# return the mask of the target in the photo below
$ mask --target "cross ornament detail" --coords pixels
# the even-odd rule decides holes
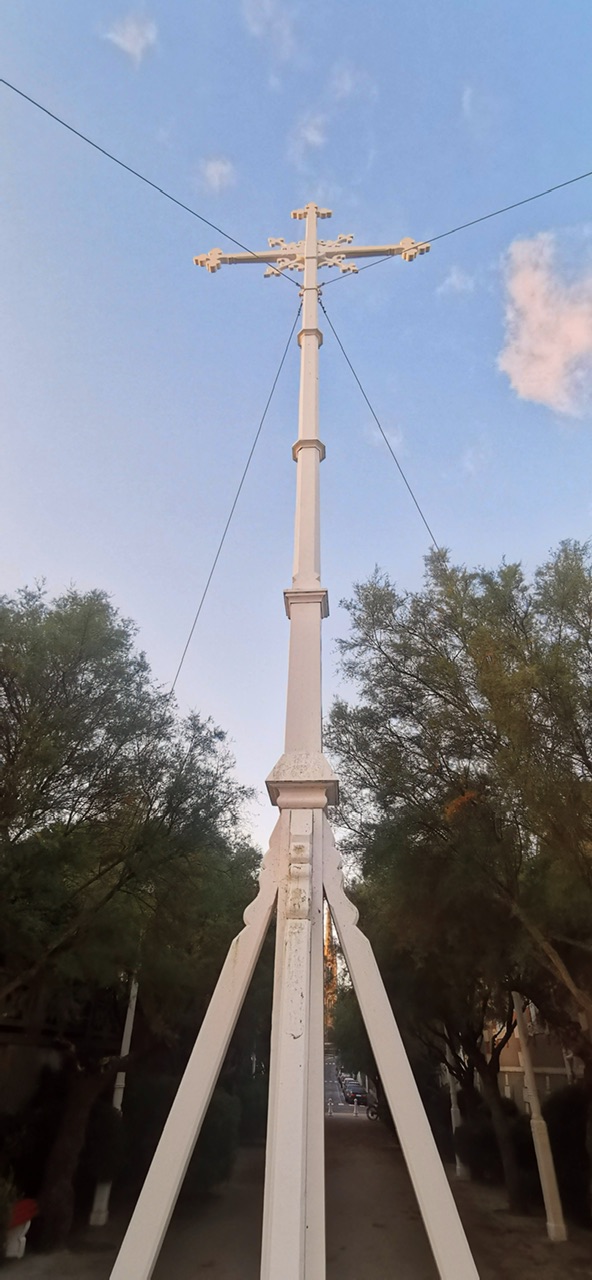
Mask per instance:
[[[340,234],[333,240],[316,240],[316,267],[337,267],[343,273],[355,273],[359,270],[354,259],[361,258],[401,256],[404,261],[412,261],[417,257],[429,252],[430,246],[427,242],[416,242],[410,238],[404,238],[398,244],[388,245],[358,246],[353,245],[353,234]],[[261,252],[224,254],[220,247],[194,257],[194,264],[205,268],[212,274],[226,264],[251,263],[268,264],[264,273],[265,277],[278,276],[287,271],[304,271],[307,254],[306,240],[287,242],[281,237],[268,239],[269,249]],[[313,216],[315,221],[333,216],[331,210],[310,203],[305,208],[292,211],[292,218],[300,220]]]

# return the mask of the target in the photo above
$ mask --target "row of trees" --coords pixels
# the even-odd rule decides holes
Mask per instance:
[[[182,721],[170,696],[155,685],[144,656],[136,650],[134,625],[122,618],[104,593],[71,591],[51,603],[41,588],[0,600],[0,1029],[4,1097],[11,1093],[24,1051],[51,1046],[59,1056],[62,1083],[59,1124],[44,1127],[46,1149],[39,1152],[39,1185],[20,1186],[20,1192],[40,1194],[45,1244],[62,1244],[73,1221],[75,1176],[93,1108],[112,1084],[121,1061],[118,1055],[130,974],[138,975],[141,995],[130,1068],[166,1048],[178,1072],[202,1017],[231,937],[240,929],[243,908],[253,895],[257,856],[244,837],[241,824],[247,793],[237,785],[223,733],[195,713]],[[5,1119],[1,1174],[18,1178],[19,1154],[29,1121],[24,1097],[22,1112]]]
[[[329,725],[328,743],[339,759],[344,795],[342,818],[362,874],[356,897],[393,1002],[409,1031],[443,1062],[447,1057],[468,1091],[476,1073],[490,1108],[512,1205],[521,1205],[521,1185],[497,1078],[501,1052],[513,1030],[512,989],[533,1001],[546,1021],[585,1064],[585,1086],[592,1095],[592,559],[589,547],[567,542],[528,580],[519,565],[503,563],[495,572],[454,566],[445,552],[429,555],[422,589],[403,593],[381,572],[357,587],[349,604],[350,635],[340,643],[343,672],[356,688],[355,702],[337,701]],[[485,1028],[494,1028],[493,1041],[485,1048]]]

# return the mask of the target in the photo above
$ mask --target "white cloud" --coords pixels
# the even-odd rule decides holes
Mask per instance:
[[[383,428],[386,437],[394,452],[399,456],[404,452],[404,437],[399,428],[393,427],[387,429]],[[385,441],[382,433],[374,422],[364,424],[364,434],[369,443],[378,448],[385,448]]]
[[[580,417],[591,403],[592,383],[592,273],[585,274],[572,283],[561,277],[556,264],[554,235],[546,233],[527,240],[517,240],[511,245],[506,261],[506,342],[498,358],[498,366],[508,377],[519,397],[539,403],[563,414]]]
[[[327,116],[321,112],[311,112],[300,119],[293,132],[289,146],[290,157],[299,167],[303,165],[310,151],[320,151],[327,143]]]
[[[200,168],[202,184],[205,189],[214,194],[218,194],[236,184],[236,171],[234,165],[229,159],[220,156],[210,158],[201,162]]]
[[[473,292],[475,285],[475,278],[457,266],[452,266],[449,271],[446,277],[436,289],[436,294],[441,294],[450,292],[459,293],[468,293]]]
[[[250,34],[268,44],[273,56],[279,61],[286,62],[291,60],[296,52],[296,42],[292,12],[279,0],[242,0],[242,11],[244,20]]]
[[[462,91],[461,106],[463,116],[468,120],[472,118],[474,107],[474,91],[472,87],[467,85]]]
[[[355,92],[356,86],[356,73],[349,65],[344,65],[334,68],[329,85],[329,90],[332,96],[337,102],[348,98]]]
[[[114,44],[123,52],[129,56],[136,66],[139,66],[149,49],[157,44],[158,30],[155,21],[141,16],[131,14],[115,23],[111,29],[105,33],[105,38]]]
[[[491,451],[489,446],[486,441],[481,441],[467,448],[461,456],[460,464],[463,471],[466,475],[472,478],[484,470],[491,457]]]
[[[334,66],[328,81],[328,95],[335,103],[342,102],[354,96],[366,98],[375,98],[377,94],[376,87],[368,74],[354,67],[349,63],[340,63]]]
[[[167,148],[172,145],[173,129],[171,125],[164,125],[157,128],[155,135],[156,142],[160,145]]]
[[[498,132],[503,122],[504,106],[502,100],[481,88],[477,89],[471,85],[466,85],[462,91],[461,100],[461,111],[462,117],[469,132],[477,142],[491,142]]]

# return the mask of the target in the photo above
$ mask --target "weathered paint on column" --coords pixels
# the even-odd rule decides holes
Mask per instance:
[[[310,1004],[307,1134],[305,1280],[325,1280],[326,1251],[325,1234],[325,1153],[324,1130],[324,906],[323,879],[323,810],[313,812],[313,849],[312,872]]]
[[[283,869],[278,898],[278,920],[272,1020],[272,1044],[269,1093],[270,1101],[266,1154],[261,1280],[305,1280],[305,1214],[309,1049],[313,818],[313,811],[297,809],[281,813]]]

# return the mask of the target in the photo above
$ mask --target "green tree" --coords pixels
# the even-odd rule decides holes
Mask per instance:
[[[112,1082],[120,1064],[116,1050],[125,999],[125,975],[136,971],[141,985],[141,1020],[148,1044],[158,1039],[173,1043],[185,1024],[199,1025],[227,945],[239,926],[242,910],[253,893],[256,856],[241,834],[241,809],[247,793],[236,784],[223,733],[195,713],[181,722],[171,698],[154,685],[145,657],[135,651],[135,631],[101,592],[69,593],[52,603],[40,589],[0,603],[0,883],[4,905],[0,922],[0,1002],[10,1019],[30,1023],[34,1007],[37,1023],[52,1027],[63,1056],[68,1085],[63,1118],[48,1159],[42,1197],[46,1243],[61,1244],[68,1233],[73,1211],[73,1179],[94,1101]],[[82,1034],[98,1007],[108,1010],[101,1036]]]
[[[498,1081],[501,1054],[515,1028],[511,990],[519,983],[514,967],[519,953],[519,927],[477,882],[462,883],[467,869],[462,860],[448,854],[421,829],[415,829],[409,816],[405,822],[380,826],[362,859],[363,879],[355,894],[364,929],[372,942],[391,1003],[409,1047],[423,1046],[431,1063],[450,1066],[464,1088],[467,1106],[476,1105],[475,1076],[488,1105],[498,1144],[511,1208],[516,1211],[523,1208],[523,1189],[512,1138],[510,1120],[499,1092]]]
[[[365,871],[369,929],[376,946],[380,930],[380,904],[384,903],[383,959],[396,952],[399,976],[405,947],[412,982],[404,996],[410,1009],[428,1011],[432,1040],[436,1018],[478,1071],[494,1117],[497,1107],[496,1052],[482,1053],[484,1018],[500,1026],[497,1049],[511,1027],[508,993],[512,986],[531,998],[592,1071],[592,561],[588,547],[566,542],[528,581],[519,565],[503,564],[494,572],[452,566],[445,552],[428,556],[424,587],[415,593],[400,593],[385,574],[357,587],[348,606],[352,630],[341,643],[343,671],[356,688],[356,703],[336,702],[326,738],[339,757],[344,787],[343,819]],[[501,1117],[497,1141],[504,1143]]]
[[[70,593],[50,604],[40,589],[0,603],[0,886],[4,908],[0,922],[0,1003],[16,998],[69,953],[79,948],[82,937],[113,902],[137,902],[136,922],[125,930],[132,956],[136,953],[147,893],[160,877],[174,875],[199,841],[234,839],[238,830],[240,808],[246,793],[237,786],[222,732],[195,714],[180,723],[171,699],[154,685],[144,655],[135,652],[133,624],[121,618],[103,592]]]
[[[345,818],[359,847],[364,847],[377,824],[409,813],[426,835],[459,863],[459,905],[464,883],[479,882],[484,892],[520,924],[521,952],[529,951],[529,965],[520,962],[586,1062],[592,1064],[592,718],[592,564],[588,548],[567,543],[528,582],[519,566],[503,564],[495,573],[452,567],[445,554],[435,553],[427,559],[425,587],[417,593],[398,593],[387,577],[378,574],[357,589],[349,607],[352,633],[341,644],[344,673],[357,685],[358,704],[337,703],[332,712],[328,741],[340,757],[346,792]]]

